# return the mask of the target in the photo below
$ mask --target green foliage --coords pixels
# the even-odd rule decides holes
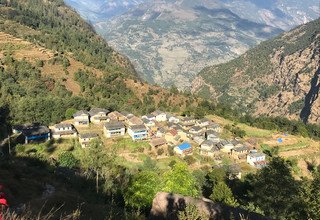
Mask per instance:
[[[309,137],[315,139],[320,139],[320,126],[316,124],[305,124],[301,121],[290,120],[284,117],[268,117],[264,116],[254,117],[249,114],[241,115],[237,109],[233,109],[231,106],[223,104],[215,104],[208,102],[201,102],[198,107],[203,109],[207,114],[214,114],[232,121],[244,123],[244,124],[255,127],[268,130],[276,130],[282,132],[289,133],[295,135],[300,135],[305,137]],[[185,112],[189,115],[195,113],[194,109],[188,109],[188,112]],[[229,125],[227,128],[229,131],[233,128]],[[240,131],[242,136],[244,133]]]
[[[58,158],[59,165],[64,167],[73,168],[78,166],[79,162],[72,153],[72,152],[67,151],[62,153],[61,153]]]
[[[73,117],[73,113],[74,115],[77,111],[77,109],[73,108],[68,108],[65,113],[65,117],[66,119],[70,119]]]
[[[305,181],[303,186],[302,195],[301,195],[305,203],[306,211],[309,220],[310,219],[315,220],[319,220],[320,218],[320,173],[317,169],[313,174],[313,180],[309,182]]]
[[[231,190],[224,182],[220,181],[218,183],[214,185],[213,191],[210,197],[213,201],[220,202],[230,206],[236,207],[239,205],[236,199],[235,199]]]
[[[156,194],[160,189],[160,183],[161,181],[159,176],[157,173],[150,171],[142,171],[134,176],[128,187],[125,192],[124,197],[126,205],[137,208],[147,208],[151,207],[152,201]]]
[[[184,157],[184,161],[189,165],[191,165],[195,163],[196,161],[196,160],[192,155],[188,155]]]
[[[290,114],[294,114],[299,112],[303,109],[304,105],[304,99],[302,99],[291,103],[288,108]]]
[[[76,13],[64,5],[63,1],[53,1],[31,0],[26,1],[18,0],[13,0],[9,2],[4,1],[3,5],[8,5],[11,10],[0,10],[0,24],[1,30],[22,38],[32,41],[37,44],[43,45],[47,48],[60,52],[71,52],[75,58],[88,66],[92,66],[99,69],[107,71],[114,71],[128,73],[135,75],[134,70],[127,64],[125,68],[115,62],[114,52],[103,39],[96,35],[92,27],[88,24]],[[19,29],[24,29],[22,25],[29,27],[36,31],[19,31]],[[68,60],[62,60],[64,66],[68,67]],[[123,60],[124,64],[127,61]]]
[[[49,60],[49,64],[56,65],[62,65],[65,69],[70,66],[70,62],[69,62],[68,58],[62,55],[58,55],[60,56],[56,56]]]
[[[269,85],[263,84],[262,85],[258,85],[258,89],[257,89],[260,95],[259,96],[260,99],[265,100],[273,95],[274,95],[279,91],[279,87],[275,85],[267,86]]]
[[[25,151],[25,145],[19,144],[15,146],[15,152],[19,154],[26,152]]]
[[[279,154],[279,150],[280,150],[279,146],[271,147],[268,145],[265,144],[261,145],[261,148],[263,152],[264,153],[268,155],[270,157],[278,156]]]
[[[157,153],[158,155],[162,155],[164,153],[164,149],[160,148],[157,150]]]
[[[268,166],[260,170],[254,177],[252,184],[252,189],[250,194],[253,202],[268,216],[275,219],[299,219],[303,218],[303,211],[304,207],[301,201],[299,194],[299,185],[292,176],[290,166],[282,159],[278,157],[274,157]]]
[[[228,124],[228,125],[225,126],[225,129],[229,130],[231,133],[237,137],[243,138],[244,136],[245,138],[246,132],[234,124],[232,126]]]
[[[187,165],[184,163],[178,162],[173,166],[172,170],[166,172],[163,176],[164,185],[162,189],[163,191],[168,192],[180,194],[187,196],[187,195],[192,196],[199,196],[200,192],[199,191],[200,185],[199,187],[198,183],[195,178],[192,174],[188,169]]]
[[[157,164],[156,161],[152,160],[149,156],[143,161],[142,167],[141,165],[141,170],[146,171],[154,171],[158,170]]]
[[[42,60],[37,60],[36,65],[38,67],[43,67],[44,65],[44,61]]]
[[[205,220],[209,219],[206,215],[206,214],[202,212],[198,209],[196,205],[191,204],[187,204],[189,205],[186,205],[185,209],[181,211],[179,211],[178,215],[178,219],[181,220]]]

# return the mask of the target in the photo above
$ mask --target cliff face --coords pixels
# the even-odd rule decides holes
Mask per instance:
[[[231,104],[245,111],[250,111],[257,115],[280,116],[285,116],[291,119],[300,119],[305,122],[320,123],[320,99],[318,98],[320,85],[319,78],[320,55],[319,51],[320,45],[320,19],[301,26],[272,40],[262,43],[254,49],[250,50],[242,56],[228,63],[205,68],[193,82],[192,91],[204,97],[214,99]]]

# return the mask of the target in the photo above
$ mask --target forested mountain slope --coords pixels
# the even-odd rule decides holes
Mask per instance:
[[[209,67],[202,70],[199,75],[193,82],[193,93],[198,94],[204,97],[217,100],[221,102],[228,103],[245,111],[251,111],[258,115],[281,116],[287,116],[292,119],[296,119],[301,118],[305,123],[306,121],[319,123],[320,119],[320,99],[318,99],[319,92],[320,56],[319,50],[320,44],[320,18],[305,25],[299,27],[276,38],[262,43],[238,58],[227,63]]]
[[[142,113],[149,112],[158,107],[164,110],[179,110],[186,106],[186,101],[190,99],[178,94],[176,95],[158,87],[153,87],[139,81],[136,76],[135,71],[128,59],[116,52],[101,38],[73,11],[64,5],[63,1],[22,0],[2,1],[0,7],[0,76],[1,80],[0,87],[0,102],[1,136],[3,136],[10,127],[3,124],[11,124],[31,122],[39,122],[47,124],[56,123],[66,118],[65,113],[67,109],[86,109],[94,106]]]

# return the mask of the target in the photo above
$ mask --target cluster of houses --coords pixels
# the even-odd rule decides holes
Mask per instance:
[[[192,117],[186,117],[178,116],[160,111],[155,111],[150,114],[138,117],[128,112],[108,111],[110,110],[99,108],[94,108],[89,111],[82,110],[77,112],[73,116],[73,123],[62,123],[54,125],[51,129],[39,125],[14,127],[14,132],[21,132],[25,138],[25,144],[32,140],[44,139],[49,140],[51,137],[55,139],[66,138],[74,138],[78,137],[81,145],[84,148],[88,146],[90,141],[99,137],[98,133],[78,133],[76,127],[89,127],[90,123],[103,125],[103,133],[106,138],[111,138],[129,135],[134,141],[143,140],[148,140],[151,146],[157,148],[166,145],[174,147],[174,152],[179,155],[183,156],[192,154],[194,150],[192,146],[196,146],[200,148],[200,155],[213,157],[220,152],[227,153],[237,159],[246,159],[249,164],[259,168],[266,165],[266,159],[264,154],[251,150],[237,139],[233,140],[226,140],[219,138],[222,131],[221,126],[206,118],[200,119],[196,119]]]

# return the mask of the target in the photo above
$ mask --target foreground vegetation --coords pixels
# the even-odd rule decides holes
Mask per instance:
[[[83,201],[83,205],[78,208],[76,204],[71,207],[64,207],[65,216],[71,215],[77,208],[80,216],[90,216],[91,211],[99,207],[108,206],[107,210],[96,215],[96,219],[103,219],[109,216],[111,219],[133,215],[140,219],[147,217],[155,194],[160,191],[170,192],[195,197],[203,196],[224,204],[235,207],[239,207],[268,216],[274,219],[319,219],[320,175],[317,164],[310,166],[310,171],[314,174],[312,179],[303,178],[298,180],[293,177],[293,166],[291,162],[272,155],[269,166],[254,173],[248,174],[241,180],[231,178],[231,170],[226,166],[219,168],[211,168],[190,170],[183,160],[178,159],[163,168],[159,167],[157,162],[149,158],[145,159],[143,163],[134,167],[123,166],[118,160],[118,156],[112,149],[117,145],[107,146],[95,140],[88,148],[82,149],[76,141],[70,141],[58,143],[51,141],[44,144],[17,145],[15,149],[16,155],[0,162],[0,176],[4,183],[14,195],[11,199],[11,204],[29,203],[34,206],[33,198],[41,196],[42,192],[36,191],[42,189],[41,182],[53,184],[57,191],[47,198],[49,207],[45,208],[43,213],[49,212],[53,201],[64,198],[65,202],[78,194],[82,196],[75,201]],[[8,173],[9,171],[21,176],[28,189],[19,187],[20,180]],[[42,172],[41,180],[38,185],[33,186],[34,177],[38,176]],[[63,186],[71,189],[63,193],[60,181],[64,181]],[[32,209],[34,215],[39,209]],[[6,174],[10,178],[3,178]],[[56,203],[55,207],[62,203]],[[26,163],[29,167],[24,167]],[[22,163],[18,161],[26,161]]]

